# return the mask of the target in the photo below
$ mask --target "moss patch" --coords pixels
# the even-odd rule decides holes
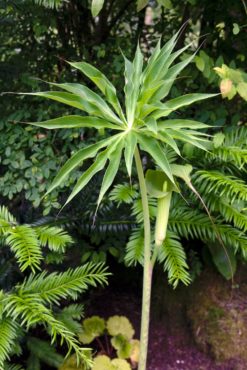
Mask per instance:
[[[187,312],[195,341],[202,351],[209,353],[218,361],[222,361],[237,358],[242,359],[247,361],[247,304],[246,295],[247,283],[241,283],[232,288],[230,283],[224,280],[214,272],[206,271],[193,288],[191,294],[190,302],[188,306]]]

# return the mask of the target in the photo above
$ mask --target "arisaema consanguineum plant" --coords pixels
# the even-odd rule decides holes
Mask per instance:
[[[142,370],[146,368],[152,273],[156,252],[151,250],[151,230],[149,212],[147,187],[140,154],[140,150],[152,158],[154,164],[164,174],[163,185],[163,202],[160,206],[162,218],[165,203],[169,212],[169,201],[164,199],[170,191],[179,191],[173,176],[180,175],[171,167],[164,148],[170,147],[179,157],[180,151],[176,141],[189,143],[204,150],[204,144],[207,140],[206,134],[197,130],[208,128],[206,124],[190,119],[168,118],[172,112],[196,102],[215,96],[214,94],[191,93],[172,99],[166,99],[178,75],[193,59],[194,55],[189,56],[175,64],[173,62],[192,45],[186,46],[179,50],[174,51],[179,31],[162,48],[158,42],[146,65],[139,46],[138,45],[133,62],[124,57],[125,65],[125,84],[124,88],[125,108],[120,104],[115,87],[100,71],[93,66],[85,62],[68,63],[73,67],[77,69],[90,79],[101,92],[101,96],[84,85],[77,83],[49,83],[56,91],[37,92],[28,94],[54,100],[84,111],[83,115],[72,115],[60,117],[42,122],[31,123],[29,124],[47,129],[73,128],[77,129],[84,128],[103,129],[110,133],[103,139],[77,151],[61,168],[49,188],[48,193],[64,182],[71,172],[89,158],[93,158],[93,162],[81,175],[66,202],[70,202],[89,182],[95,174],[105,169],[98,201],[98,206],[106,192],[111,186],[118,171],[121,159],[124,158],[128,175],[131,177],[133,160],[135,162],[142,201],[144,224],[144,265],[140,363],[138,369]],[[164,231],[157,245],[159,245],[165,236]],[[158,219],[156,224],[161,225]]]

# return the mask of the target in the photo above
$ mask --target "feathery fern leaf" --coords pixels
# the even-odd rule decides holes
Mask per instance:
[[[64,252],[67,245],[72,243],[72,239],[66,232],[61,229],[57,227],[51,227],[41,226],[34,229],[40,242],[42,246],[48,246],[48,247],[51,251],[55,251]]]
[[[21,365],[15,364],[4,363],[4,365],[3,369],[6,370],[24,370],[24,369]]]
[[[3,315],[0,321],[0,369],[2,369],[4,364],[5,360],[9,359],[9,353],[10,353],[15,342],[15,340],[17,336],[16,326],[14,322],[9,318],[4,317]]]
[[[244,181],[234,176],[227,175],[222,172],[216,171],[201,170],[196,172],[196,176],[195,183],[198,184],[198,188],[201,193],[215,193],[219,196],[225,195],[233,202],[236,198],[247,201],[247,187]]]
[[[227,197],[216,197],[212,195],[206,196],[205,194],[204,198],[211,212],[219,212],[225,220],[226,222],[233,223],[234,227],[241,229],[245,232],[246,230],[247,232],[247,214],[245,209],[244,208],[244,202],[242,201],[236,201],[232,203],[228,201]]]
[[[240,169],[247,164],[247,143],[246,139],[247,135],[247,127],[242,127],[237,129],[235,128],[229,132],[216,134],[213,141],[214,147],[211,152],[206,155],[209,160],[211,157],[216,158],[224,162],[232,162],[236,167]]]
[[[58,304],[60,299],[69,297],[75,300],[78,296],[78,294],[86,290],[88,286],[96,286],[96,283],[101,284],[106,284],[106,279],[109,274],[104,264],[97,264],[89,263],[75,269],[74,270],[70,269],[62,273],[54,272],[48,275],[46,271],[35,275],[31,275],[20,287],[19,292],[22,294],[33,294],[39,297],[47,303],[54,303]]]
[[[192,209],[188,207],[181,207],[178,209],[172,209],[170,214],[169,223],[169,229],[176,233],[181,237],[203,240],[205,242],[209,241],[213,242],[217,240],[217,235],[211,222],[207,215],[204,212]],[[229,225],[225,224],[222,219],[216,218],[218,219],[214,220],[216,229],[218,234],[224,243],[235,249],[234,251],[241,250],[245,257],[247,254],[247,238],[242,232],[235,228]]]
[[[142,223],[143,221],[143,212],[141,198],[139,198],[133,203],[132,210],[132,215],[136,217],[137,223]],[[156,200],[152,198],[148,198],[149,206],[150,219],[154,219],[156,215]]]
[[[127,244],[126,249],[125,261],[128,266],[132,265],[136,265],[138,263],[143,264],[144,252],[144,230],[140,228],[136,228],[132,233]]]
[[[0,206],[0,220],[3,220],[9,223],[16,224],[16,220],[13,216],[8,210],[5,206]]]
[[[64,324],[56,319],[53,315],[51,310],[45,307],[42,301],[37,294],[23,294],[23,293],[19,295],[15,294],[8,295],[4,309],[5,312],[8,317],[12,317],[14,320],[21,319],[21,327],[26,326],[27,329],[34,325],[38,323],[43,325],[48,326],[51,337],[53,344],[59,335],[61,339],[61,344],[66,343],[68,348],[68,355],[73,349],[77,357],[78,361],[83,360],[88,365],[92,362],[88,357],[88,350],[81,348],[79,343],[75,337],[75,334],[70,331]]]
[[[57,8],[61,5],[64,0],[34,0],[36,4],[43,6],[46,8]]]
[[[35,358],[36,360],[41,361],[46,364],[52,367],[58,368],[62,363],[64,359],[60,354],[58,354],[53,346],[51,346],[49,342],[41,340],[37,338],[33,337],[29,337],[27,342],[27,346],[30,352],[31,352],[31,356]],[[34,370],[34,369],[29,366],[30,370]]]
[[[80,333],[82,329],[81,322],[80,324],[77,320],[81,319],[83,315],[83,305],[76,304],[72,304],[64,308],[58,313],[55,314],[55,317],[60,321],[71,331],[75,333]]]
[[[110,200],[117,202],[118,206],[119,205],[122,203],[131,204],[135,198],[136,198],[138,193],[135,185],[131,185],[126,183],[122,184],[119,184],[114,187],[109,196]]]
[[[158,256],[158,261],[164,265],[164,271],[168,271],[168,281],[175,289],[180,281],[187,285],[191,282],[191,279],[188,270],[188,266],[186,262],[186,255],[182,245],[178,236],[171,232],[167,232],[166,238],[162,245],[159,249]]]
[[[22,225],[20,226],[12,227],[8,232],[9,235],[6,237],[6,241],[7,245],[9,245],[11,250],[13,251],[20,266],[21,271],[23,271],[29,267],[34,271],[39,268],[41,260],[43,259],[36,234],[34,230],[28,225]]]

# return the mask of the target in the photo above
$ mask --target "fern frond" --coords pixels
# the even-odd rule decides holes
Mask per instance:
[[[4,363],[8,358],[9,360],[9,355],[12,350],[13,345],[14,347],[16,336],[17,338],[16,324],[11,318],[7,318],[3,315],[0,321],[0,369],[3,369]]]
[[[29,357],[28,357],[26,366],[26,370],[40,370],[41,368],[41,366],[40,359],[34,355],[35,354],[30,353]]]
[[[119,206],[122,203],[131,204],[138,194],[137,189],[135,185],[131,185],[126,183],[122,184],[115,185],[109,196],[110,200],[117,202]]]
[[[55,316],[59,321],[63,322],[66,327],[71,331],[75,333],[80,333],[82,329],[82,325],[77,320],[81,319],[83,315],[83,305],[73,304],[70,305],[64,308],[58,313],[55,314]]]
[[[4,365],[3,369],[6,370],[24,370],[24,368],[20,365],[16,364],[12,364],[4,363]]]
[[[131,213],[136,219],[138,224],[143,222],[143,211],[141,198],[139,198],[135,200],[132,207],[132,211]],[[149,201],[149,208],[150,218],[151,220],[155,218],[156,214],[156,200],[153,198],[149,198],[148,203]]]
[[[4,310],[7,316],[12,318],[21,320],[21,326],[26,326],[27,329],[34,325],[38,323],[43,325],[48,326],[52,341],[51,343],[55,342],[59,335],[61,339],[60,341],[61,345],[65,342],[68,348],[68,355],[73,349],[77,357],[78,361],[83,360],[87,366],[92,363],[88,356],[89,355],[88,350],[81,348],[79,343],[74,334],[66,328],[63,323],[56,320],[52,313],[49,309],[45,307],[42,301],[37,294],[26,294],[22,293],[21,295],[13,294],[9,295],[7,300],[5,306]]]
[[[186,255],[182,245],[178,236],[171,232],[167,232],[167,235],[165,241],[159,249],[158,254],[158,261],[164,265],[164,271],[167,271],[168,275],[168,281],[175,289],[180,281],[186,285],[187,285],[191,282],[191,278],[188,271],[188,266],[186,260]]]
[[[34,0],[36,4],[43,6],[46,8],[57,8],[61,5],[64,0]]]
[[[52,367],[58,368],[62,363],[64,359],[60,354],[58,354],[53,346],[51,346],[49,342],[42,340],[39,339],[35,337],[29,337],[27,341],[27,346],[33,357]],[[29,370],[34,370],[33,368]]]
[[[244,208],[244,202],[242,201],[238,202],[236,201],[231,204],[229,202],[227,198],[223,197],[216,197],[212,195],[208,196],[204,196],[204,198],[211,212],[219,212],[223,217],[226,222],[233,223],[234,227],[241,229],[245,232],[246,230],[247,232],[247,216],[246,212]]]
[[[39,239],[41,245],[44,246],[48,246],[48,248],[52,251],[61,252],[65,252],[65,247],[73,242],[71,237],[64,231],[61,228],[48,226],[41,226],[34,228],[34,229],[38,239]]]
[[[205,155],[209,159],[213,158],[218,159],[223,162],[233,163],[236,167],[240,169],[247,164],[247,143],[246,139],[247,135],[247,127],[235,128],[228,132],[218,134],[221,138],[220,142],[218,143],[214,141],[214,148],[210,152]]]
[[[6,240],[7,245],[9,245],[11,250],[13,251],[20,267],[20,270],[23,271],[29,267],[34,271],[40,267],[41,260],[43,259],[41,251],[39,245],[36,233],[29,225],[23,225],[19,226],[13,227],[9,231]]]
[[[214,158],[217,158],[224,162],[233,162],[240,170],[247,162],[247,149],[242,149],[238,147],[230,146],[222,146],[218,148],[215,148],[209,155]]]
[[[196,173],[195,183],[198,185],[198,189],[200,193],[204,193],[208,194],[213,192],[219,196],[225,196],[229,198],[233,202],[237,198],[240,200],[247,200],[247,187],[245,183],[240,179],[234,176],[227,175],[222,172],[214,171],[201,170]]]
[[[8,210],[5,206],[0,206],[0,220],[3,220],[7,222],[12,224],[16,224],[16,219],[14,217]]]
[[[207,215],[203,212],[198,210],[191,209],[188,207],[182,207],[178,209],[172,209],[170,214],[169,221],[169,229],[176,233],[181,237],[203,240],[202,241],[206,242],[213,242],[217,240],[217,236],[213,226],[210,220]],[[213,221],[218,234],[224,243],[235,249],[235,251],[240,249],[245,256],[247,249],[247,238],[244,233],[237,229],[229,225],[225,224],[222,219],[217,219]]]
[[[40,274],[32,275],[19,287],[19,292],[27,294],[35,294],[47,303],[54,303],[59,304],[59,299],[65,299],[69,297],[75,300],[78,296],[78,294],[86,290],[88,286],[96,286],[97,283],[102,285],[107,283],[107,277],[109,274],[104,264],[97,264],[89,263],[85,265],[72,270],[72,268],[62,273],[54,272],[48,275],[46,271]]]
[[[138,263],[143,264],[144,254],[144,230],[140,228],[133,230],[126,247],[126,254],[124,258],[125,261],[128,266],[133,265],[135,266]]]

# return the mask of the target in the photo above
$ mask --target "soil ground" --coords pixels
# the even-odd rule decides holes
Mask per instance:
[[[247,365],[238,360],[227,361],[227,363],[216,364],[210,356],[199,351],[194,342],[189,328],[186,323],[181,324],[180,320],[176,321],[176,313],[174,318],[170,316],[167,320],[158,318],[154,313],[151,318],[149,350],[148,359],[148,370],[247,370]],[[85,316],[98,315],[107,318],[112,315],[124,315],[128,317],[134,326],[136,331],[135,337],[138,338],[139,334],[139,329],[141,305],[141,299],[136,295],[134,291],[125,291],[117,292],[114,288],[114,292],[108,288],[99,293],[90,300],[90,309],[86,310]]]

